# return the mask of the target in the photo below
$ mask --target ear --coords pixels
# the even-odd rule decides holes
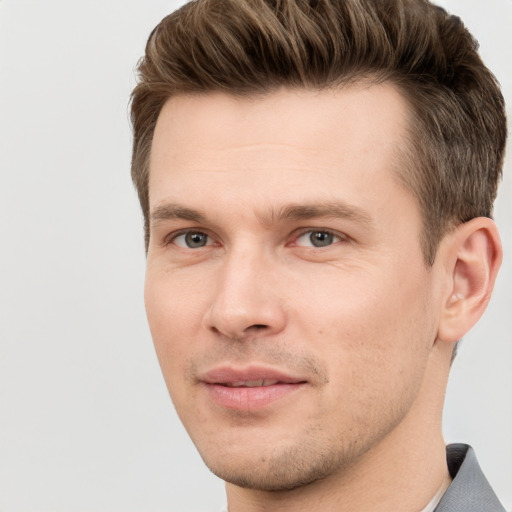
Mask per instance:
[[[447,235],[447,243],[444,247],[447,265],[447,271],[448,284],[442,306],[441,316],[438,331],[438,339],[447,342],[455,342],[462,338],[479,319],[485,310],[490,299],[502,258],[502,248],[497,226],[491,218],[477,217],[457,227],[455,231]]]

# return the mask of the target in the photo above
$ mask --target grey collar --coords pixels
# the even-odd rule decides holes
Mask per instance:
[[[451,444],[446,447],[448,468],[453,480],[434,512],[506,512],[488,482],[481,470],[473,450],[470,446],[463,444]]]

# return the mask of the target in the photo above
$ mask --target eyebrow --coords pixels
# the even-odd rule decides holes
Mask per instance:
[[[171,203],[158,206],[150,212],[150,218],[151,224],[157,224],[163,221],[177,219],[193,221],[201,223],[206,221],[206,218],[203,214],[196,210]]]
[[[264,225],[270,225],[288,220],[298,221],[319,218],[341,218],[350,220],[369,227],[374,223],[369,214],[362,209],[337,200],[336,202],[317,203],[307,204],[293,204],[285,205],[277,209],[270,208],[262,215],[258,215],[258,220]],[[153,209],[150,214],[150,220],[152,225],[168,220],[179,219],[202,223],[207,221],[207,216],[197,210],[179,205],[174,203],[167,203],[158,206]]]
[[[308,204],[296,204],[286,205],[276,210],[270,209],[265,216],[259,219],[264,223],[273,223],[285,220],[306,220],[316,218],[341,218],[351,220],[364,225],[371,226],[373,223],[369,214],[361,208],[340,201],[332,202]]]

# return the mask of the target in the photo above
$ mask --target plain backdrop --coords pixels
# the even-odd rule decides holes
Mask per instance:
[[[0,0],[1,332],[0,361],[0,512],[189,512],[218,510],[224,501],[223,484],[206,470],[178,420],[166,392],[145,320],[142,293],[145,264],[140,210],[129,177],[131,133],[128,121],[128,98],[135,81],[133,70],[153,26],[180,3],[175,1],[139,0]],[[505,245],[505,260],[490,307],[478,326],[465,338],[455,363],[448,391],[445,418],[446,440],[472,443],[485,473],[509,511],[512,507],[512,185],[510,155],[495,214]],[[448,0],[441,3],[462,17],[481,43],[481,53],[502,84],[510,108],[512,101],[512,0]]]

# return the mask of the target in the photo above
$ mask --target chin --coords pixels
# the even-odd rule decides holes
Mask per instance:
[[[302,445],[300,448],[281,449],[279,453],[266,454],[263,450],[253,456],[241,456],[227,452],[217,457],[211,457],[203,456],[203,460],[209,469],[217,476],[223,480],[239,487],[270,492],[294,490],[324,479],[348,465],[352,457],[337,453],[327,452]]]

